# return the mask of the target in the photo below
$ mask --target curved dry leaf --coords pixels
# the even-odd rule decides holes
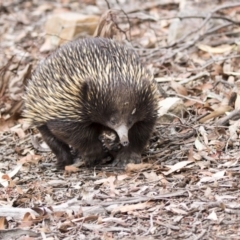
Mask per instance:
[[[5,187],[9,186],[9,182],[8,180],[13,178],[19,171],[22,167],[22,164],[17,164],[17,166],[9,173],[8,174],[4,174],[0,172],[0,184],[4,187]]]
[[[215,110],[205,117],[199,120],[201,121],[198,122],[202,123],[205,123],[206,121],[219,116],[223,115],[223,114],[232,110],[232,107],[227,105],[223,105],[221,106],[217,109]]]
[[[168,175],[172,173],[181,169],[187,165],[195,161],[187,160],[189,161],[183,161],[179,162],[172,166],[166,165],[166,167],[170,168],[170,170],[166,172],[163,172],[164,175]]]
[[[198,44],[197,47],[201,50],[206,52],[215,54],[219,54],[231,51],[233,47],[233,45],[223,45],[216,47],[212,47],[208,45],[202,44]]]

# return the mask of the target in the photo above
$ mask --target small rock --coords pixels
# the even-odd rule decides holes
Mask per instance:
[[[183,102],[182,99],[175,97],[169,97],[159,102],[158,118],[158,122],[161,123],[165,123],[172,122],[173,119],[177,116],[181,116],[184,111],[185,111],[185,107]]]
[[[99,17],[94,15],[85,15],[77,13],[71,12],[62,12],[51,15],[47,20],[45,28],[46,36],[45,42],[39,51],[48,51],[53,49],[63,43],[74,39],[78,34],[82,33],[86,33],[89,35],[93,35],[99,21]]]

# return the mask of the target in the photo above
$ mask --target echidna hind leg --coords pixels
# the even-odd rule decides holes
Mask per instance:
[[[68,145],[57,138],[49,129],[47,125],[43,125],[39,127],[38,128],[38,129],[42,135],[42,136],[44,140],[50,148],[57,158],[57,167],[61,169],[65,167],[63,166],[70,165],[73,163],[73,157],[70,151],[70,149],[69,145]]]
[[[52,120],[47,123],[49,129],[54,136],[72,147],[82,158],[86,166],[94,166],[100,163],[106,154],[104,151],[103,146],[99,138],[99,137],[103,130],[101,124],[91,124],[87,126],[78,122],[66,121],[56,120]]]

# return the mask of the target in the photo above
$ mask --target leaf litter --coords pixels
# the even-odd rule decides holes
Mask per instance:
[[[37,2],[9,0],[0,5],[0,100],[0,239],[173,239],[239,239],[240,234],[239,153],[239,123],[240,119],[239,82],[240,71],[239,36],[240,3],[236,1],[183,1],[179,0],[169,1],[116,1],[90,0],[78,1],[62,0],[57,3],[43,0]],[[45,33],[47,19],[56,13],[64,15],[66,11],[69,15],[69,21],[74,25],[75,18],[71,14],[77,12],[84,15],[92,15],[100,19],[94,35],[114,38],[132,45],[146,64],[154,74],[159,86],[160,102],[165,108],[150,141],[143,154],[141,164],[128,164],[125,169],[114,168],[105,164],[88,169],[81,165],[66,166],[65,171],[57,171],[55,165],[56,160],[35,128],[31,130],[21,117],[23,102],[24,86],[28,80],[32,68],[52,50],[56,48],[51,40],[64,37],[63,31],[53,38],[48,38]],[[87,32],[78,32],[79,36],[87,36]],[[63,41],[71,40],[69,35]]]

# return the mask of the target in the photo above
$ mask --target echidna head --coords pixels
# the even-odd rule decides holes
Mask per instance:
[[[129,130],[134,124],[137,120],[135,113],[137,109],[133,107],[131,103],[130,105],[128,101],[121,105],[116,110],[111,112],[106,120],[105,125],[116,132],[123,147],[128,146],[129,142],[128,135]]]
[[[122,146],[129,146],[129,141],[128,134],[130,129],[138,122],[142,122],[146,120],[155,119],[156,112],[154,108],[155,104],[154,95],[155,90],[152,86],[149,81],[125,81],[121,79],[117,78],[111,81],[103,83],[103,80],[95,81],[86,81],[82,86],[81,95],[84,109],[82,118],[89,118],[90,122],[101,124],[116,132],[119,138],[119,141]]]

